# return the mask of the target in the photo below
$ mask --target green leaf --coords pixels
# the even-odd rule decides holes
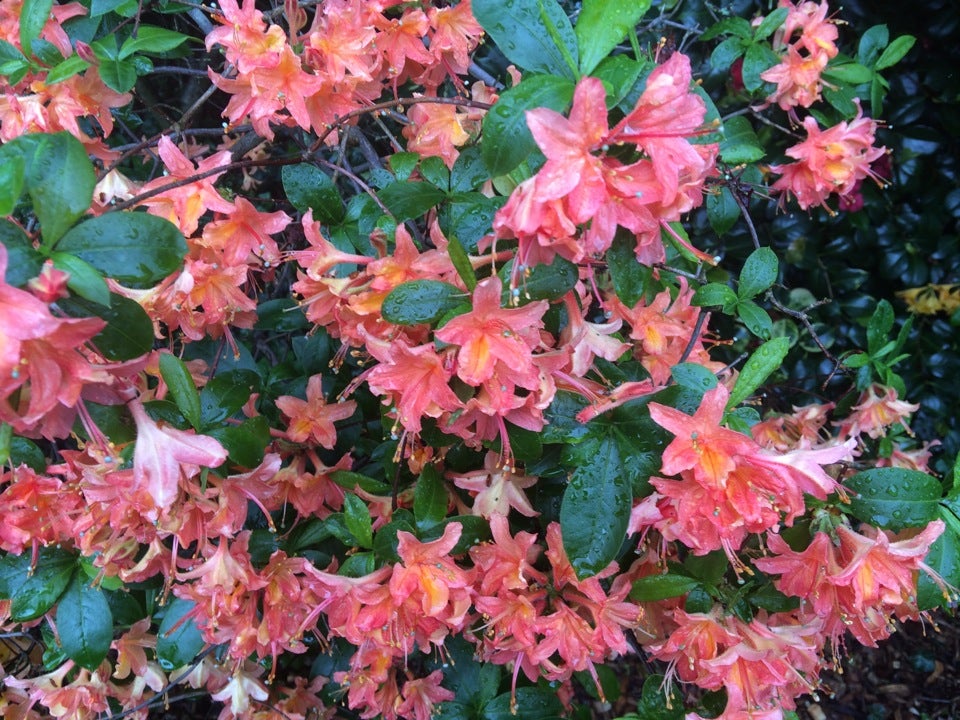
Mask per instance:
[[[779,7],[764,18],[754,31],[753,38],[757,42],[765,39],[771,35],[784,24],[788,14],[788,9],[784,7]]]
[[[199,429],[201,420],[201,409],[200,396],[189,370],[182,360],[168,352],[159,354],[159,366],[160,372],[168,388],[172,399],[182,414],[190,423],[193,428]]]
[[[12,142],[17,143],[23,140],[24,156],[26,163],[26,189],[32,200],[34,212],[41,225],[41,231],[45,245],[53,244],[89,209],[96,180],[94,169],[82,144],[70,134],[62,132],[36,137],[22,136]]]
[[[781,366],[790,346],[789,337],[778,337],[768,341],[755,350],[745,364],[729,397],[726,409],[732,409],[748,398],[771,374]]]
[[[629,596],[630,600],[636,602],[651,602],[684,595],[700,585],[700,581],[694,578],[679,574],[667,573],[669,574],[645,576],[634,581]]]
[[[713,39],[722,35],[732,35],[739,38],[748,39],[752,38],[754,29],[748,20],[741,17],[734,16],[725,18],[709,28],[701,35],[700,40],[705,41]]]
[[[195,609],[195,602],[175,597],[166,607],[158,631],[156,649],[157,660],[164,670],[169,671],[189,665],[203,648],[205,643],[191,615]],[[222,537],[219,542],[227,542]]]
[[[582,396],[571,392],[560,390],[554,396],[550,405],[543,413],[547,423],[541,432],[541,440],[545,443],[577,443],[586,436],[590,429],[589,425],[579,422],[575,416],[589,404]]]
[[[102,275],[88,263],[72,254],[60,252],[53,252],[50,257],[53,261],[54,267],[69,274],[69,278],[67,284],[71,291],[83,298],[107,307],[110,303],[110,291]]]
[[[344,520],[347,528],[356,539],[362,548],[373,548],[373,538],[372,523],[369,509],[364,501],[353,493],[345,493],[343,506]]]
[[[445,198],[445,193],[429,183],[421,182],[398,181],[391,183],[378,192],[378,196],[394,217],[399,222],[419,217],[438,204]]]
[[[122,6],[131,0],[92,0],[91,4],[90,15],[96,17],[115,11]]]
[[[888,68],[898,63],[912,48],[916,41],[916,37],[909,35],[904,35],[896,38],[881,54],[874,67],[878,71]]]
[[[864,32],[859,41],[857,58],[860,63],[868,67],[875,67],[875,63],[881,52],[887,47],[889,40],[889,32],[886,25],[881,24],[873,26]]]
[[[455,234],[448,236],[448,243],[447,250],[452,263],[463,281],[468,291],[473,292],[478,283],[478,280],[468,255],[463,246]]]
[[[178,32],[159,27],[147,25],[138,25],[136,32],[136,36],[128,38],[121,46],[118,56],[120,60],[124,60],[136,53],[155,54],[164,53],[177,47],[187,40],[188,36]]]
[[[202,427],[206,430],[218,425],[228,418],[236,414],[250,398],[252,394],[260,391],[260,377],[252,370],[238,369],[219,373],[206,384],[200,394]]]
[[[693,305],[701,307],[713,307],[717,306],[727,308],[735,305],[738,299],[736,294],[728,285],[713,282],[703,285],[696,290],[691,301]]]
[[[178,228],[168,220],[142,212],[119,212],[106,214],[85,221],[68,231],[56,246],[56,250],[74,254],[87,262],[106,276],[130,287],[139,288],[151,287],[180,268],[187,251],[186,241]]]
[[[5,145],[0,148],[0,217],[12,214],[22,195],[24,189],[26,169],[26,164],[21,150],[14,145]],[[1,222],[11,224],[6,219]]]
[[[435,466],[427,464],[423,469],[417,481],[414,491],[414,515],[417,527],[420,531],[433,527],[442,521],[446,517],[448,504],[448,496],[443,480]]]
[[[643,296],[645,288],[651,277],[650,269],[638,261],[635,254],[636,239],[633,234],[622,228],[618,228],[611,246],[606,255],[608,268],[616,295],[627,307],[634,307]]]
[[[448,192],[450,185],[450,172],[442,158],[435,156],[431,156],[423,159],[420,165],[420,174],[425,180],[444,192]]]
[[[708,220],[715,233],[720,237],[727,233],[738,221],[741,213],[740,208],[728,187],[724,186],[706,196],[706,207]]]
[[[25,554],[18,567],[25,571],[20,576],[20,582],[10,587],[11,593],[10,619],[19,622],[26,622],[42,616],[54,606],[66,588],[76,568],[76,555],[56,548],[45,547],[40,549],[37,562],[32,574],[29,574],[30,554]]]
[[[707,391],[717,386],[717,377],[709,370],[703,366],[693,363],[683,363],[671,367],[671,376],[678,385],[689,389],[697,393],[701,396]]]
[[[844,486],[852,491],[849,513],[854,517],[877,527],[897,532],[906,528],[922,527],[937,517],[941,488],[940,482],[936,478],[921,472],[909,469],[884,467],[863,471],[844,481]]]
[[[271,439],[269,422],[262,415],[246,419],[239,425],[225,425],[206,429],[204,433],[219,441],[227,451],[230,462],[245,468],[255,468],[263,461],[265,448],[269,445]]]
[[[641,696],[637,708],[636,717],[640,720],[682,720],[686,714],[686,709],[682,697],[675,691],[675,684],[667,683],[662,675],[650,675],[644,681]]]
[[[3,279],[10,285],[14,287],[22,287],[31,279],[38,276],[42,268],[43,258],[33,247],[29,238],[18,225],[6,219],[0,219],[0,242],[7,250],[7,264]]]
[[[762,247],[753,251],[746,261],[740,275],[737,296],[742,300],[750,299],[771,287],[776,280],[779,272],[779,262],[775,252],[770,247]]]
[[[79,297],[64,298],[58,302],[59,307],[73,317],[87,317],[94,316],[102,318],[107,324],[93,339],[93,343],[106,359],[115,362],[120,362],[140,357],[153,348],[154,338],[153,324],[146,312],[136,301],[117,294],[110,294],[108,306]]]
[[[365,475],[349,471],[336,470],[329,474],[329,479],[346,489],[353,491],[358,488],[368,493],[376,495],[387,495],[391,490],[391,486],[385,483]]]
[[[313,209],[313,219],[325,225],[339,224],[344,219],[345,207],[339,191],[331,178],[314,165],[303,163],[303,164],[284,166],[281,171],[281,180],[288,199],[295,208],[303,213]]]
[[[609,53],[627,37],[647,12],[652,4],[651,0],[620,0],[614,3],[607,0],[583,0],[575,31],[580,51],[580,71],[585,75],[590,74]]]
[[[872,79],[873,73],[870,69],[858,63],[852,62],[847,62],[830,65],[824,70],[823,75],[827,79],[842,83],[853,85],[860,85],[868,82]]]
[[[45,456],[38,446],[31,440],[17,436],[11,438],[9,453],[9,459],[14,467],[23,463],[38,473],[44,473],[48,464]]]
[[[760,75],[778,63],[779,59],[768,44],[752,44],[747,48],[744,58],[743,71],[742,71],[744,86],[749,92],[755,92],[761,88],[764,82]]]
[[[519,717],[525,720],[557,720],[564,715],[563,707],[555,690],[550,688],[535,687],[520,687],[516,689],[516,709],[512,705],[513,699],[510,691],[497,696],[484,706],[481,716],[483,720],[515,720]]]
[[[67,656],[79,665],[92,671],[97,669],[108,653],[113,637],[113,619],[111,610],[103,591],[98,587],[91,587],[84,573],[76,573],[60,600],[56,613],[56,622],[63,651]]]
[[[719,44],[712,52],[710,58],[710,65],[715,71],[720,72],[728,71],[735,61],[743,55],[746,47],[744,40],[739,37],[730,37]]]
[[[938,574],[941,579],[952,587],[960,587],[960,517],[956,514],[960,509],[960,504],[956,495],[943,501],[938,509],[939,517],[944,520],[946,527],[943,533],[931,546],[924,561],[929,568]],[[917,598],[919,609],[924,610],[948,606],[951,598],[945,596],[944,589],[925,572],[919,574]]]
[[[624,54],[604,58],[590,74],[600,79],[609,90],[606,101],[607,108],[611,109],[617,106],[634,89],[641,74],[651,68],[648,61],[640,62]]]
[[[576,265],[557,254],[549,265],[543,264],[533,266],[528,272],[521,274],[517,291],[513,293],[514,299],[521,305],[538,300],[557,300],[573,289],[579,277],[579,271]],[[513,269],[513,261],[509,261],[501,270],[499,274],[504,283],[504,302],[510,297],[509,278]]]
[[[396,152],[388,159],[388,164],[391,171],[399,181],[406,181],[411,176],[420,160],[420,154],[413,152]]]
[[[474,0],[472,7],[473,15],[503,54],[512,62],[521,68],[531,72],[562,75],[575,80],[576,58],[578,53],[576,36],[568,18],[556,0],[514,0],[508,7],[500,0]]]
[[[19,37],[21,47],[25,49],[30,48],[34,40],[39,38],[44,26],[49,18],[53,4],[53,0],[24,0],[19,13]]]
[[[383,301],[381,313],[386,321],[399,325],[413,325],[425,323],[431,324],[437,321],[445,314],[466,299],[463,291],[455,286],[441,281],[431,280],[416,280],[403,283],[394,288]]]
[[[482,141],[481,145],[483,161],[492,175],[497,176],[506,174],[517,168],[537,146],[527,125],[524,111],[544,107],[559,112],[566,110],[572,100],[574,85],[570,80],[551,75],[525,77],[520,84],[502,93],[497,102],[486,114],[482,122]]]
[[[472,145],[462,149],[451,171],[450,180],[450,192],[467,192],[475,190],[481,186],[490,177],[482,160],[481,148],[477,145]]]
[[[843,365],[850,368],[857,369],[869,365],[871,360],[869,355],[865,353],[856,353],[846,357],[843,361]]]
[[[105,85],[116,92],[121,93],[128,93],[134,86],[138,78],[137,67],[133,60],[101,59],[98,68],[98,72]]]
[[[493,219],[497,211],[504,203],[506,198],[497,197],[489,198],[478,192],[454,193],[442,207],[439,216],[440,227],[448,238],[455,237],[467,253],[477,254],[478,241],[490,232]],[[488,175],[484,168],[484,176]]]
[[[736,165],[755,162],[763,158],[765,153],[748,119],[740,115],[726,120],[723,125],[723,139],[720,144],[720,156],[723,161],[731,165]]]
[[[894,324],[895,318],[892,306],[888,301],[881,299],[868,322],[867,329],[868,352],[872,356],[876,355],[886,343]]]
[[[773,327],[772,321],[768,313],[762,308],[751,300],[738,302],[736,309],[737,315],[750,331],[756,336],[762,339],[767,339],[770,337]]]
[[[580,578],[595,575],[603,570],[614,560],[626,537],[626,531],[632,506],[632,486],[623,472],[619,445],[607,435],[598,441],[589,442],[593,451],[590,457],[572,472],[562,500],[560,516],[564,547],[575,571]]]
[[[49,86],[67,79],[85,70],[91,66],[89,62],[74,54],[56,65],[47,75],[45,82]]]

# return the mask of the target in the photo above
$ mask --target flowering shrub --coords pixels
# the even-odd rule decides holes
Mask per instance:
[[[809,313],[784,301],[778,254],[762,243],[753,218],[772,206],[848,213],[864,179],[886,183],[875,120],[888,82],[881,74],[908,53],[913,39],[868,29],[852,57],[826,2],[788,3],[755,18],[700,16],[678,47],[659,34],[677,23],[647,0],[582,2],[575,24],[555,0],[295,3],[271,8],[223,0],[212,9],[162,2],[149,13],[136,2],[0,0],[4,84],[0,108],[0,448],[0,615],[5,633],[42,640],[42,662],[7,677],[0,707],[11,717],[143,716],[186,687],[207,694],[228,718],[472,718],[584,716],[583,699],[613,694],[604,664],[633,652],[663,662],[638,692],[642,718],[786,718],[853,641],[876,646],[902,621],[954,602],[960,578],[957,489],[927,471],[931,446],[913,439],[905,384],[896,372],[910,333],[883,301],[866,321],[866,346],[837,358],[825,346]],[[799,338],[782,332],[787,320],[800,325],[843,382],[832,401],[761,414],[755,404]],[[755,246],[734,278],[715,239],[744,226]],[[166,74],[186,77],[183,109],[153,106],[151,85]],[[729,81],[711,94],[697,76],[729,71]]]

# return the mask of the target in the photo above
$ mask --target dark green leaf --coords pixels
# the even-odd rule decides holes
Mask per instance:
[[[159,354],[159,369],[173,400],[182,414],[196,430],[200,428],[201,414],[200,396],[189,370],[183,361],[168,352]]]
[[[88,263],[72,254],[60,252],[55,252],[50,255],[56,269],[69,273],[68,285],[69,289],[84,299],[109,307],[111,300],[110,291],[102,275]]]
[[[345,207],[337,187],[329,176],[314,165],[303,164],[284,166],[281,172],[282,183],[288,199],[297,210],[304,213],[308,210],[313,210],[313,218],[323,224],[328,225],[338,224],[344,219]]]
[[[246,468],[253,468],[257,466],[263,461],[265,449],[271,440],[269,424],[263,416],[256,416],[245,420],[239,425],[225,425],[207,429],[205,433],[221,442],[228,453],[229,461]]]
[[[764,82],[760,75],[778,63],[779,59],[768,44],[752,44],[747,48],[744,58],[742,75],[745,88],[750,92],[754,92],[760,89]]]
[[[512,696],[510,691],[497,696],[484,706],[482,716],[483,720],[515,720],[519,718],[526,720],[557,720],[564,715],[563,707],[555,690],[549,688],[533,687],[521,687],[516,689],[516,710],[512,709]]]
[[[849,513],[861,521],[896,532],[910,527],[922,527],[937,517],[941,488],[939,481],[930,475],[914,470],[887,467],[870,469],[859,473],[844,481],[844,486],[852,492]]]
[[[47,85],[52,85],[67,79],[85,70],[90,67],[90,63],[75,54],[59,62],[48,74],[46,80]]]
[[[217,425],[227,418],[236,414],[255,392],[260,392],[260,378],[254,371],[240,369],[219,373],[206,384],[200,394],[202,423],[203,428],[209,428]]]
[[[465,299],[464,292],[455,286],[444,282],[433,280],[415,280],[398,285],[385,298],[382,305],[382,315],[387,321],[399,325],[412,325],[435,322]]]
[[[892,306],[887,300],[880,300],[873,314],[868,322],[867,329],[868,350],[871,355],[875,355],[887,342],[890,333],[893,328],[895,318]]]
[[[784,24],[788,14],[788,8],[784,7],[779,7],[764,18],[754,31],[753,35],[754,41],[760,41],[765,39],[771,35]]]
[[[861,37],[859,42],[857,58],[860,63],[868,67],[875,67],[875,63],[881,53],[887,46],[889,39],[889,33],[886,25],[875,25],[865,31]]]
[[[56,246],[57,251],[72,253],[89,263],[106,276],[126,285],[137,288],[150,287],[180,268],[187,251],[186,241],[177,227],[166,219],[140,212],[111,213],[90,219],[68,231]]]
[[[257,318],[256,329],[277,332],[290,332],[305,331],[314,326],[307,320],[302,306],[297,303],[294,299],[288,297],[269,300],[260,303],[257,307]]]
[[[32,200],[34,211],[41,225],[41,231],[45,245],[51,245],[61,238],[68,228],[90,208],[96,179],[94,170],[83,145],[69,133],[63,132],[41,136],[28,142],[26,137],[17,138],[14,143],[24,140],[24,158],[26,162],[26,189]]]
[[[106,13],[115,11],[123,5],[131,1],[129,0],[92,0],[90,12],[91,16],[95,17],[106,14]]]
[[[877,71],[882,70],[890,67],[896,64],[911,50],[915,43],[916,38],[910,35],[903,35],[895,39],[882,53],[874,66]]]
[[[873,74],[870,69],[858,63],[852,62],[847,62],[827,66],[823,74],[827,79],[842,83],[853,85],[859,85],[865,83],[870,82]]]
[[[22,151],[14,145],[5,145],[0,148],[0,216],[11,215],[22,195],[25,183],[26,165]],[[6,224],[11,224],[6,220],[2,220]]]
[[[701,395],[705,392],[717,386],[717,377],[708,369],[701,365],[693,363],[683,363],[671,367],[671,375],[676,383],[681,386],[689,389]]]
[[[723,125],[723,139],[720,144],[720,156],[723,161],[732,165],[755,162],[764,157],[765,153],[748,119],[740,115],[726,120]]]
[[[650,269],[638,261],[635,254],[636,239],[634,235],[628,231],[618,228],[612,244],[607,253],[608,268],[616,295],[627,307],[634,307],[643,296],[645,288],[650,279]]]
[[[701,35],[700,40],[705,41],[713,39],[722,35],[732,35],[739,38],[748,39],[752,38],[754,30],[749,21],[741,17],[727,17],[710,27]]]
[[[576,415],[589,404],[580,395],[561,390],[555,394],[551,405],[543,412],[548,424],[541,431],[541,441],[548,443],[574,443],[582,439],[589,431],[589,426],[576,420]]]
[[[98,68],[98,73],[105,85],[116,92],[121,93],[129,92],[135,86],[138,76],[137,67],[133,60],[101,59]]]
[[[682,720],[686,714],[684,702],[675,689],[675,684],[668,684],[661,675],[650,675],[644,680],[641,697],[637,709],[637,718],[641,720]]]
[[[493,219],[497,211],[504,203],[504,198],[489,198],[479,193],[456,193],[442,207],[439,218],[441,228],[448,237],[455,237],[467,253],[476,254],[479,240],[490,232]]]
[[[353,493],[345,493],[343,510],[346,527],[357,540],[360,547],[373,548],[373,540],[372,523],[369,510],[365,502]]]
[[[32,246],[30,240],[20,227],[8,220],[0,218],[0,242],[7,250],[7,262],[3,279],[10,285],[16,287],[22,287],[31,279],[38,276],[42,268],[43,258]]]
[[[740,209],[728,187],[724,186],[706,196],[706,207],[708,220],[715,233],[720,237],[727,233],[736,223],[740,217]]]
[[[580,50],[580,71],[585,75],[589,75],[608,54],[627,37],[650,8],[652,0],[623,0],[616,2],[605,0],[583,0],[575,31]]]
[[[24,464],[38,473],[44,473],[48,464],[43,453],[37,445],[31,440],[17,436],[11,437],[9,452],[9,459],[13,467]]]
[[[450,259],[464,283],[467,290],[473,292],[478,283],[478,280],[469,257],[466,251],[456,235],[452,235],[448,237],[448,244],[447,248]]]
[[[508,8],[501,0],[474,0],[472,7],[473,15],[504,55],[519,67],[532,72],[556,74],[574,78],[577,64],[577,39],[569,20],[556,0],[514,0]]]
[[[560,516],[564,547],[578,577],[592,576],[603,570],[614,560],[626,537],[626,531],[632,506],[632,488],[623,471],[619,445],[608,435],[597,441],[586,441],[575,447],[583,448],[585,443],[593,445],[591,457],[573,471],[563,497]]]
[[[549,265],[541,264],[531,268],[520,277],[518,291],[513,293],[514,299],[521,305],[538,300],[556,300],[562,297],[574,287],[579,277],[578,267],[558,254]],[[513,268],[513,260],[502,268],[499,274],[504,281],[504,302],[508,300],[511,291],[507,284]]]
[[[634,89],[641,74],[650,67],[648,62],[640,62],[624,54],[604,58],[594,70],[591,75],[600,79],[609,90],[606,102],[608,109],[614,108]]]
[[[109,307],[78,297],[65,298],[59,301],[58,306],[73,317],[85,317],[94,316],[102,318],[108,324],[93,338],[93,342],[104,357],[113,362],[130,360],[142,356],[152,349],[154,341],[153,324],[146,312],[136,301],[117,294],[109,294]]]
[[[736,294],[729,286],[719,283],[707,283],[696,290],[692,299],[692,304],[701,307],[711,307],[718,306],[726,308],[736,304],[738,299]]]
[[[40,37],[41,32],[50,15],[53,4],[53,0],[24,0],[19,11],[19,37],[21,47],[25,49],[31,47],[33,41]]]
[[[376,495],[386,495],[391,491],[391,487],[387,484],[362,474],[349,471],[336,470],[329,474],[329,479],[346,489],[354,491],[357,487],[368,493]]]
[[[772,320],[764,309],[752,301],[747,300],[738,303],[736,310],[738,316],[753,334],[762,339],[769,339],[773,326]]]
[[[770,375],[782,365],[790,346],[789,337],[778,337],[768,341],[755,350],[745,364],[728,399],[727,408],[732,409],[749,397]]]
[[[135,53],[156,54],[165,52],[174,49],[187,40],[188,36],[175,31],[159,27],[147,25],[138,25],[136,32],[136,36],[128,38],[121,47],[118,56],[120,60],[124,60]]]
[[[952,587],[960,587],[960,517],[955,513],[960,512],[960,502],[954,494],[938,508],[939,517],[944,520],[946,527],[942,535],[932,544],[924,561],[929,568],[938,574],[939,578]],[[952,599],[940,584],[934,580],[925,572],[920,572],[917,597],[919,609],[925,610],[937,607],[947,607]]]
[[[414,491],[414,512],[417,528],[422,531],[438,524],[446,517],[448,504],[448,495],[443,480],[435,466],[426,464],[418,479]]]
[[[666,574],[662,575],[649,575],[634,581],[628,598],[635,602],[651,602],[684,595],[700,585],[700,580],[679,574]]]
[[[483,139],[481,144],[483,160],[491,174],[495,176],[507,174],[519,166],[537,146],[526,123],[524,111],[544,107],[562,113],[569,105],[573,95],[574,85],[570,80],[551,75],[525,77],[520,84],[503,92],[495,105],[485,115],[482,123]]]
[[[189,665],[203,648],[205,643],[191,613],[195,611],[195,602],[175,597],[165,608],[157,637],[156,653],[158,662],[164,670],[169,671]],[[227,542],[222,537],[220,542]]]
[[[413,152],[397,152],[390,156],[388,163],[390,169],[398,181],[406,181],[413,173],[420,160],[420,154]]]
[[[476,145],[472,145],[462,149],[451,171],[450,180],[450,192],[468,192],[477,189],[490,177],[483,162],[480,146]]]
[[[718,72],[723,72],[728,71],[735,61],[744,54],[746,46],[744,40],[739,37],[730,37],[719,44],[712,52],[710,58],[710,64],[713,69]]]
[[[56,548],[45,547],[40,549],[36,565],[32,574],[22,575],[19,586],[10,586],[11,596],[10,618],[18,623],[35,619],[45,614],[55,605],[66,588],[76,568],[76,555]],[[26,567],[29,571],[30,556],[28,552],[25,556]]]
[[[394,519],[379,529],[374,538],[374,551],[377,558],[384,562],[397,563],[400,559],[397,553],[398,541],[397,534],[401,531],[417,534],[412,516],[406,509],[400,513],[394,513]]]
[[[746,261],[739,278],[738,295],[741,300],[750,299],[772,286],[778,277],[779,269],[779,262],[775,253],[770,247],[762,247],[753,251]]]
[[[398,222],[420,217],[444,199],[445,193],[429,183],[421,182],[398,181],[388,185],[378,192],[378,196]]]
[[[96,670],[107,655],[113,636],[113,620],[111,610],[103,591],[98,587],[91,587],[85,573],[76,573],[59,602],[56,614],[56,623],[64,653],[79,665],[90,670]]]
[[[338,574],[342,576],[354,578],[362,577],[371,573],[376,569],[376,559],[374,553],[369,551],[357,552],[347,557],[338,570]]]
[[[423,159],[420,165],[420,175],[428,182],[444,192],[448,192],[450,185],[450,172],[442,158],[435,156],[431,156]]]
[[[856,93],[853,87],[846,85],[831,87],[826,87],[823,94],[828,103],[845,117],[849,118],[854,116],[857,111],[857,106],[854,101],[857,97]]]

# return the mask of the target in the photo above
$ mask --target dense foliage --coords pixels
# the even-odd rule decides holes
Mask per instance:
[[[958,322],[955,155],[940,144],[956,127],[956,79],[911,49],[936,43],[936,30],[886,26],[880,5],[853,3],[842,22],[825,3],[668,3],[534,0],[238,2],[0,0],[0,483],[0,622],[19,653],[4,653],[3,717],[139,717],[194,690],[222,707],[221,718],[589,718],[584,698],[613,699],[616,659],[638,652],[659,667],[636,692],[640,718],[787,718],[852,643],[876,645],[905,621],[954,604],[960,577],[960,494],[956,486],[952,326]],[[946,7],[939,28],[958,24]]]

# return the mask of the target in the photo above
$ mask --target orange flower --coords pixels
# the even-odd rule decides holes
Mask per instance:
[[[287,435],[292,442],[302,443],[312,441],[327,449],[332,449],[336,442],[336,432],[334,422],[348,418],[353,414],[357,406],[354,401],[344,401],[329,405],[325,401],[322,387],[323,375],[317,374],[309,378],[306,392],[307,400],[302,400],[292,396],[282,396],[276,399],[276,405],[289,419]]]

